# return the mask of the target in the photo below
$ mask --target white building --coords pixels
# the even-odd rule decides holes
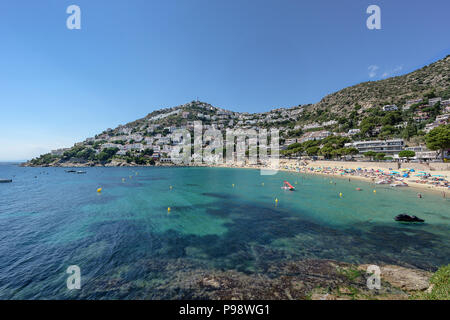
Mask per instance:
[[[386,105],[383,107],[383,111],[397,111],[398,109],[399,108],[395,105]]]
[[[359,129],[350,129],[348,132],[349,135],[353,135],[358,134],[362,131]]]
[[[333,135],[333,133],[328,131],[318,131],[314,132],[308,132],[303,135],[300,139],[297,139],[297,142],[302,143],[308,141],[321,140]]]
[[[133,140],[138,142],[143,140],[143,136],[139,134],[132,134],[128,136],[128,141]]]
[[[120,150],[115,154],[123,156],[126,155],[127,151],[128,150],[122,149],[124,150]]]
[[[414,158],[412,159],[421,160],[432,160],[438,158],[438,152],[436,151],[430,151],[430,150],[423,146],[416,146],[412,147],[406,147],[405,150],[412,151],[414,151],[416,154]]]
[[[51,153],[51,155],[57,156],[61,156],[67,151],[71,149],[69,148],[63,148],[59,149],[53,150],[49,153]]]
[[[135,143],[133,144],[128,144],[124,146],[124,149],[128,151],[132,150],[136,150],[140,151],[144,150],[144,146],[140,143]]]
[[[387,140],[383,141],[379,140],[375,141],[359,141],[352,144],[360,153],[364,153],[370,151],[381,153],[392,154],[390,155],[397,154],[404,149],[404,139],[394,139],[392,140]]]
[[[108,148],[118,148],[120,149],[124,147],[120,144],[108,143],[104,143],[106,144],[101,145],[101,148],[102,150]]]
[[[153,144],[154,140],[155,139],[151,137],[147,137],[143,140],[149,145]]]
[[[432,106],[433,106],[439,102],[443,101],[442,100],[442,98],[440,97],[437,98],[429,99],[429,105]]]
[[[299,140],[295,138],[293,139],[286,139],[285,141],[285,145],[291,145],[298,142],[296,141]]]
[[[322,126],[318,123],[314,123],[307,125],[303,126],[303,129],[305,130],[319,128]]]
[[[323,121],[322,126],[326,127],[327,126],[331,126],[337,124],[338,122],[334,120],[330,120],[332,121],[324,122]]]
[[[409,110],[412,105],[417,104],[423,102],[423,99],[417,99],[415,100],[410,100],[406,101],[406,104],[404,105],[403,110]]]

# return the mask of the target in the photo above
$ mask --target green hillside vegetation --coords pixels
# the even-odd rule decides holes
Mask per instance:
[[[345,114],[353,111],[356,105],[360,105],[362,110],[368,109],[374,107],[381,107],[388,104],[404,105],[407,100],[414,99],[425,96],[431,92],[435,95],[447,100],[450,96],[450,55],[445,58],[406,75],[386,79],[377,81],[366,82],[346,88],[323,98],[319,103],[315,105],[315,109],[320,110],[329,114]]]

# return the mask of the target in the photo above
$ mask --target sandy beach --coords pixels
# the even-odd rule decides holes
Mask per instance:
[[[422,170],[421,166],[417,169],[412,168],[419,166],[416,164],[410,164],[404,163],[403,168],[397,169],[397,163],[359,162],[317,161],[302,161],[281,159],[279,165],[279,170],[284,171],[308,174],[327,176],[343,179],[356,179],[372,183],[377,186],[377,182],[385,180],[388,181],[385,185],[406,183],[408,187],[414,188],[420,191],[427,191],[441,194],[443,196],[448,196],[450,191],[448,182],[450,177],[450,170]],[[266,169],[266,167],[260,165],[238,164],[227,165],[225,164],[218,167],[242,168],[251,169]],[[446,164],[438,164],[445,169],[446,169]],[[403,176],[408,172],[408,177]],[[392,172],[398,172],[398,174],[392,174]]]

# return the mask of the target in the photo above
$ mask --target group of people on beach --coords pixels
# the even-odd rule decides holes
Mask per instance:
[[[351,177],[355,177],[369,180],[373,183],[378,184],[389,184],[393,187],[407,187],[409,183],[419,187],[421,185],[425,185],[429,188],[438,188],[443,189],[442,194],[443,198],[446,198],[446,194],[445,190],[450,189],[450,186],[446,176],[442,175],[431,175],[430,173],[421,171],[417,172],[412,169],[400,169],[399,171],[391,169],[387,170],[370,168],[372,169],[360,168],[355,169],[340,167],[317,167],[311,166],[307,163],[303,163],[299,165],[285,165],[283,169],[296,172],[303,173],[319,174],[339,176],[343,177],[348,176],[348,181],[351,182]],[[417,197],[422,199],[422,194],[418,193]]]

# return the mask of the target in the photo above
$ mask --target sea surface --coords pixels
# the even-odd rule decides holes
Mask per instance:
[[[413,189],[394,189],[387,186],[378,186],[360,181],[285,172],[263,177],[258,170],[218,168],[83,168],[87,174],[66,173],[63,168],[25,168],[5,163],[0,168],[0,178],[14,179],[13,183],[0,184],[0,299],[170,299],[174,297],[169,290],[173,277],[185,270],[234,270],[247,274],[264,273],[262,265],[307,259],[332,259],[349,263],[395,264],[434,271],[440,266],[450,263],[450,201],[435,193],[424,193],[420,200]],[[81,290],[67,290],[67,267],[77,264],[81,271]],[[401,213],[414,214],[426,220],[424,225],[399,224],[392,218]],[[298,189],[294,193],[280,189],[285,179]]]

